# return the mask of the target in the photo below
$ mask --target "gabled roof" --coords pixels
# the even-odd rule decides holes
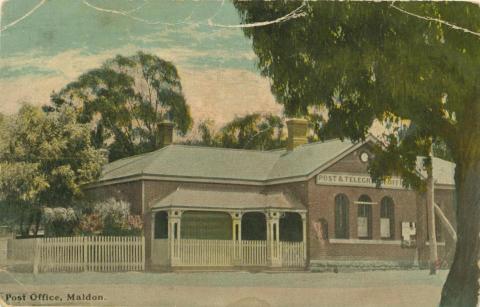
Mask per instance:
[[[177,145],[170,145],[159,150],[146,154],[124,159],[105,165],[100,181],[106,181],[130,177],[137,175],[146,175],[170,177],[198,178],[227,180],[240,180],[261,182],[266,181],[308,175],[320,166],[352,147],[353,143],[348,141],[332,140],[332,141],[313,143],[300,146],[292,151],[282,150],[264,151],[231,149],[195,146]]]
[[[292,196],[282,191],[276,191],[267,193],[263,193],[259,191],[237,190],[223,188],[219,189],[192,187],[185,187],[181,186],[165,197],[152,205],[152,209],[161,209],[173,207],[178,208],[226,209],[249,209],[253,210],[262,209],[284,209],[296,211],[305,211],[305,207],[297,200]]]

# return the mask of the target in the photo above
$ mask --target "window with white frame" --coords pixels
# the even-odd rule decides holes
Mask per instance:
[[[357,210],[357,235],[359,239],[372,239],[372,201],[370,197],[366,195],[362,195],[357,202],[358,205]]]

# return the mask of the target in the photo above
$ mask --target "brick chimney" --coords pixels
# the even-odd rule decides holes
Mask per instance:
[[[307,136],[308,126],[308,122],[306,119],[294,118],[286,121],[287,126],[288,130],[287,149],[288,151],[292,151],[298,146],[308,143]]]
[[[158,124],[158,144],[160,144],[160,147],[164,147],[169,145],[172,144],[173,138],[173,131],[174,125],[172,122],[168,121],[163,121]]]

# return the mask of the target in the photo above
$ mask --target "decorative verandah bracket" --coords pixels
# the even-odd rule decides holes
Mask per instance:
[[[234,260],[233,258],[234,265],[241,265],[242,263],[243,257],[242,253],[243,249],[242,244],[242,227],[241,229],[242,221],[242,217],[243,213],[239,211],[232,211],[228,213],[230,213],[232,220],[232,239],[234,243]]]
[[[267,219],[267,235],[268,253],[271,267],[280,267],[282,264],[282,256],[280,247],[279,230],[279,221],[281,214],[279,211],[268,210],[266,213]]]

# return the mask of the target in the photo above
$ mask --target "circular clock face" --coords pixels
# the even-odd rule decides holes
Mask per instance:
[[[369,160],[369,156],[368,153],[364,152],[362,154],[361,152],[360,158],[362,162],[367,162]]]

